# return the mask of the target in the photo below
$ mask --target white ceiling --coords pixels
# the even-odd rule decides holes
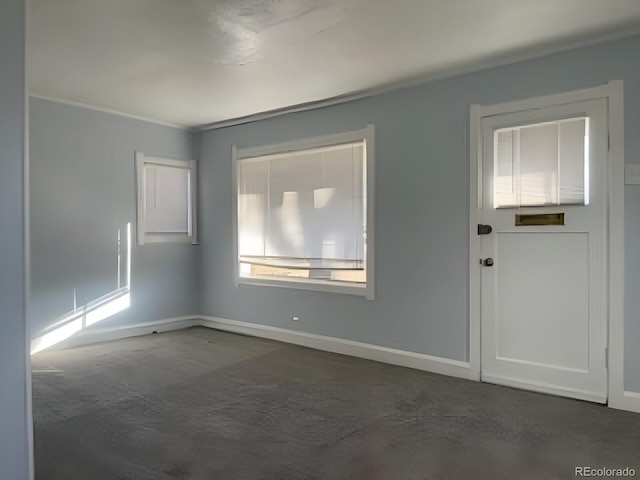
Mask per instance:
[[[411,78],[441,76],[565,48],[602,39],[640,31],[640,0],[32,0],[28,63],[31,94],[79,103],[187,126],[202,125],[401,82]]]

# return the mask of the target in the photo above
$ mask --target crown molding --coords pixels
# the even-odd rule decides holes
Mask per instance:
[[[32,98],[44,100],[52,102],[91,110],[109,114],[123,117],[145,122],[163,126],[175,128],[183,130],[191,130],[188,126],[160,120],[148,117],[131,114],[91,104],[75,101],[56,98],[32,93],[30,93],[28,97]]]

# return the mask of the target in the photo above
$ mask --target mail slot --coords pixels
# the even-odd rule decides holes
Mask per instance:
[[[543,214],[515,214],[515,226],[533,226],[556,225],[565,225],[564,218],[564,213],[547,213]]]

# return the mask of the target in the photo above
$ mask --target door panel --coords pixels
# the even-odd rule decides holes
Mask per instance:
[[[482,118],[482,202],[480,212],[481,223],[492,225],[493,233],[481,237],[481,258],[492,258],[492,266],[481,266],[481,378],[486,381],[600,402],[606,402],[607,373],[606,368],[606,219],[605,215],[607,146],[606,101],[603,99]],[[517,226],[516,214],[564,214],[564,224]],[[517,206],[528,202],[539,206]]]
[[[504,361],[521,362],[562,369],[588,371],[588,337],[589,302],[588,281],[588,235],[584,233],[534,233],[528,234],[498,233],[497,238],[499,256],[496,260],[495,275],[498,310],[495,315],[496,358]]]

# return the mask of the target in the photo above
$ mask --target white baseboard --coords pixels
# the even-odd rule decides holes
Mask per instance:
[[[52,346],[57,349],[75,347],[136,336],[173,331],[196,326],[201,326],[218,330],[265,338],[306,347],[430,372],[469,380],[470,367],[468,362],[454,360],[333,337],[216,317],[197,315],[164,319],[137,324],[98,329],[88,328]],[[625,391],[623,395],[610,397],[608,405],[612,408],[640,413],[640,392]],[[502,379],[482,377],[485,380],[500,384]],[[538,391],[563,395],[558,392],[549,392],[540,387]],[[530,384],[521,388],[535,390]],[[599,401],[592,397],[584,400]],[[37,343],[39,339],[34,339],[33,343]]]
[[[624,391],[622,396],[614,398],[613,397],[609,399],[609,406],[612,408],[629,411],[640,413],[640,393],[638,392]]]
[[[376,361],[465,379],[469,379],[469,363],[412,352],[338,338],[252,323],[207,316],[199,316],[199,325],[213,329],[270,339],[320,350],[352,356]]]
[[[165,319],[137,324],[98,329],[91,328],[81,331],[51,347],[57,349],[77,347],[102,342],[155,333],[160,333],[198,326],[274,340],[320,350],[382,362],[465,379],[469,379],[469,363],[354,341],[252,323],[199,315]]]
[[[200,325],[199,317],[191,316],[184,316],[153,321],[132,325],[116,326],[109,328],[94,329],[90,328],[82,331],[71,337],[55,345],[55,349],[77,347],[102,342],[109,341],[150,334],[155,332],[159,333],[173,331]]]

